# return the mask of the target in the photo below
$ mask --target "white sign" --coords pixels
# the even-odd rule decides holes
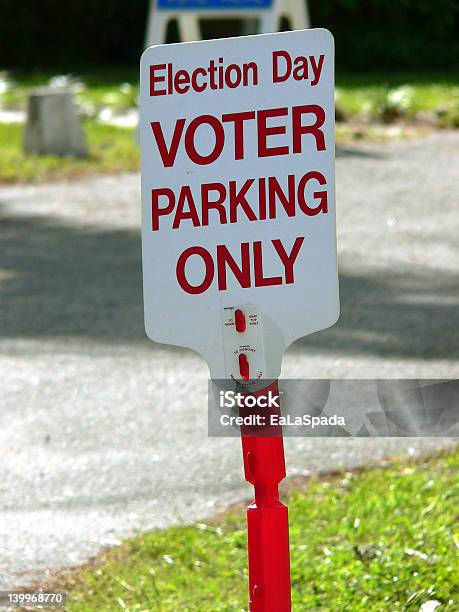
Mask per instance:
[[[201,21],[214,20],[236,19],[244,22],[245,30],[256,30],[261,33],[276,32],[280,29],[283,21],[287,20],[290,29],[296,30],[305,28],[309,26],[309,20],[306,0],[151,0],[147,22],[147,45],[158,44],[166,42],[170,23],[175,22],[178,28],[178,33],[181,41],[194,41],[202,39]]]
[[[332,326],[339,316],[334,187],[334,48],[332,35],[322,28],[284,33],[150,47],[143,53],[141,64],[140,133],[142,157],[142,233],[145,323],[147,335],[154,341],[193,348],[208,362],[212,378],[242,379],[275,378],[279,375],[283,352],[295,339]]]

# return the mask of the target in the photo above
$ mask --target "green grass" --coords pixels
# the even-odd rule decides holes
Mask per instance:
[[[139,148],[135,141],[135,130],[131,128],[124,128],[98,123],[92,120],[85,120],[83,125],[89,148],[89,158],[82,159],[49,155],[24,155],[22,148],[24,125],[15,123],[0,123],[0,183],[29,182],[37,182],[52,180],[76,179],[89,174],[96,174],[139,171],[140,155]],[[341,143],[363,139],[379,141],[422,134],[420,130],[410,131],[405,128],[392,126],[392,132],[379,126],[354,126],[347,124],[337,124],[336,139]]]
[[[22,146],[24,125],[14,123],[0,123],[0,183],[29,182],[38,182],[48,180],[76,179],[89,174],[96,174],[138,171],[140,160],[139,148],[135,141],[135,130],[131,128],[124,128],[98,123],[93,120],[85,120],[83,125],[89,148],[89,156],[84,159],[46,155],[23,155]],[[348,124],[338,124],[336,132],[338,142],[345,142],[363,139],[373,139],[380,140],[411,136],[407,129],[401,128],[394,134],[384,130],[379,126],[362,126],[357,128]],[[421,133],[417,129],[416,134]]]
[[[0,108],[11,109],[26,109],[28,91],[31,87],[62,83],[66,83],[74,88],[83,113],[91,117],[103,108],[109,107],[118,112],[136,106],[138,91],[138,72],[136,68],[130,70],[114,69],[107,68],[96,72],[57,75],[47,71],[27,73],[4,71],[0,73]]]
[[[390,121],[402,118],[413,119],[421,114],[430,115],[430,120],[438,122],[439,127],[459,127],[459,79],[457,75],[449,74],[405,74],[401,73],[387,74],[374,73],[357,75],[338,75],[336,81],[336,101],[337,107],[345,117],[365,115],[375,120]]]
[[[454,452],[416,461],[398,461],[390,467],[370,469],[361,473],[344,473],[327,478],[313,479],[289,496],[293,610],[358,611],[418,610],[423,602],[435,599],[442,603],[440,610],[459,610],[459,449]],[[69,589],[68,611],[162,611],[246,611],[246,535],[245,514],[241,508],[209,523],[167,529],[137,536],[110,550],[84,568],[73,571],[54,583],[54,587]]]
[[[375,73],[337,74],[337,107],[345,118],[363,116],[376,120],[390,121],[401,118],[413,119],[421,113],[431,114],[430,120],[438,122],[440,126],[459,127],[459,79],[457,74],[416,72],[406,73]],[[83,114],[90,117],[97,115],[103,108],[109,108],[118,113],[137,105],[138,79],[137,67],[128,70],[112,69],[71,75],[67,75],[68,82],[74,85]],[[25,108],[28,90],[33,86],[48,84],[53,80],[58,82],[64,75],[54,75],[48,72],[37,72],[29,74],[2,72],[0,76],[0,108],[12,109]]]
[[[21,151],[22,127],[15,124],[0,124],[0,182],[33,181],[75,178],[88,173],[101,173],[138,170],[139,152],[134,140],[133,130],[101,124],[94,120],[103,110],[120,113],[136,105],[138,92],[137,69],[128,70],[102,70],[65,77],[44,72],[28,74],[0,72],[0,109],[25,109],[27,96],[31,87],[67,79],[75,88],[90,148],[90,157],[86,160],[48,156],[24,156]],[[459,127],[459,81],[456,75],[414,73],[404,74],[392,73],[374,74],[337,74],[336,102],[338,119],[345,119],[337,124],[337,141],[342,142],[361,139],[383,140],[421,135],[429,127]],[[380,123],[395,123],[387,128]]]
[[[22,181],[60,180],[79,177],[89,173],[112,173],[137,170],[139,166],[139,149],[135,141],[135,134],[133,129],[121,128],[100,124],[88,120],[83,123],[89,149],[89,157],[80,159],[47,155],[42,156],[34,155],[24,155],[22,151],[23,126],[19,124],[0,124],[0,183]]]

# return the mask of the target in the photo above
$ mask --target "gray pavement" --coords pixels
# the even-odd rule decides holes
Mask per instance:
[[[0,337],[0,588],[9,588],[43,575],[46,569],[78,563],[123,536],[139,530],[202,518],[229,502],[251,495],[243,479],[238,439],[207,439],[206,393],[207,366],[191,351],[155,345],[144,338],[142,315],[139,222],[139,176],[127,175],[36,187],[4,187],[0,189]],[[295,343],[284,357],[283,377],[320,378],[457,378],[459,374],[458,201],[459,135],[444,132],[419,141],[404,141],[383,145],[368,144],[337,151],[338,237],[342,310],[340,321],[334,328]],[[440,439],[287,439],[288,474],[303,474],[371,462],[389,454],[426,451],[446,442]]]

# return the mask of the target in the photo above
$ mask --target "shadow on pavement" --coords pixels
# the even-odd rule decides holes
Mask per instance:
[[[66,225],[51,217],[4,216],[1,221],[0,280],[1,301],[0,310],[0,335],[5,338],[87,337],[103,341],[136,342],[145,341],[143,322],[140,237],[137,231],[104,229]],[[428,359],[459,358],[459,344],[455,339],[459,324],[459,301],[456,276],[438,270],[416,269],[355,274],[342,267],[340,278],[342,313],[339,323],[331,329],[296,342],[291,351],[333,351]]]
[[[104,339],[144,340],[141,274],[141,251],[140,236],[136,231],[99,229],[93,226],[85,227],[62,224],[61,220],[50,217],[1,216],[0,286],[1,299],[0,337],[29,337],[84,336]]]
[[[382,159],[387,159],[388,155],[380,151],[371,150],[367,148],[364,149],[360,147],[349,147],[341,145],[336,145],[335,152],[336,157],[339,158],[343,157],[344,158],[355,157],[359,158]]]
[[[318,334],[314,334],[298,341],[292,346],[291,351],[332,350],[344,351],[349,354],[369,354],[392,357],[427,359],[451,359],[459,357],[459,344],[457,336],[459,321],[459,297],[457,289],[457,278],[454,274],[430,269],[407,269],[403,271],[386,271],[367,274],[356,274],[340,269],[340,283],[341,317],[335,326]]]

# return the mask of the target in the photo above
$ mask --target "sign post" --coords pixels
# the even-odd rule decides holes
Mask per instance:
[[[283,353],[294,340],[334,325],[339,315],[334,192],[334,41],[327,30],[320,29],[151,47],[144,51],[141,62],[140,134],[142,161],[142,239],[145,323],[147,335],[155,341],[192,348],[207,361],[213,381],[228,381],[252,394],[277,387]],[[287,508],[278,500],[278,483],[286,476],[281,429],[271,430],[268,436],[257,436],[241,427],[245,476],[255,486],[255,501],[248,509],[250,596],[252,611],[274,612],[290,610],[290,591]]]
[[[291,610],[288,516],[288,508],[279,501],[278,485],[286,477],[282,430],[280,426],[271,427],[268,435],[256,435],[245,427],[241,426],[241,435],[245,477],[254,487],[255,499],[247,509],[249,576],[249,603],[251,612],[280,611],[287,611]],[[261,393],[266,394],[271,391],[275,396],[279,396],[278,384],[276,380],[268,389],[263,389]]]

